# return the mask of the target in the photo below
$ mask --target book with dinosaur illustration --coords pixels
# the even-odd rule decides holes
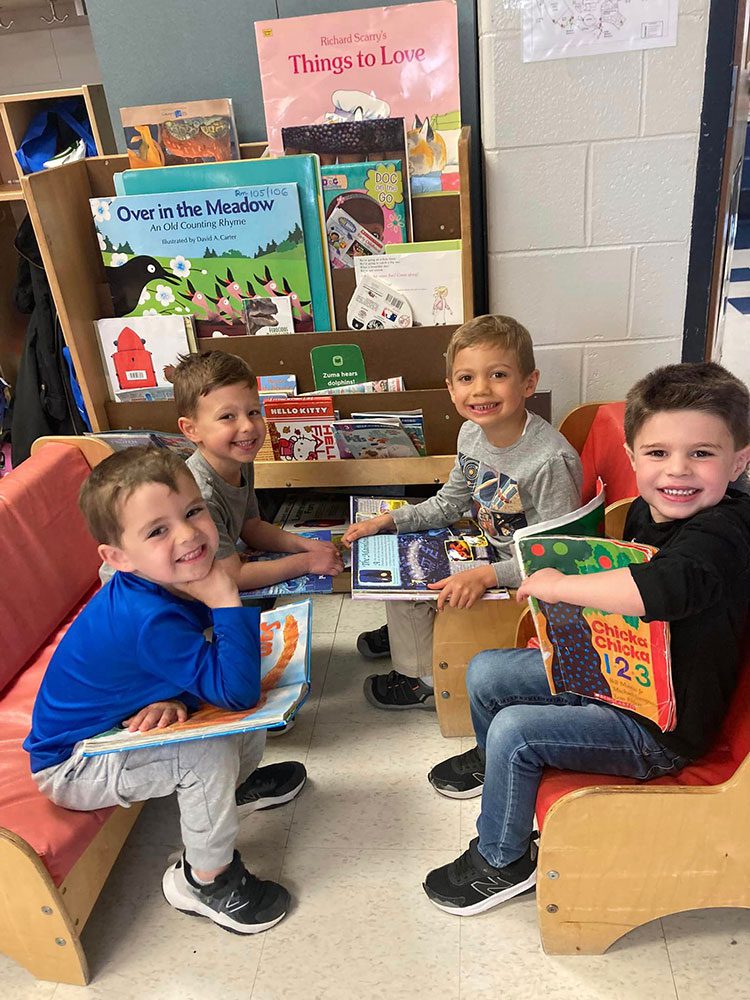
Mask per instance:
[[[244,331],[243,301],[257,295],[288,294],[301,327],[306,319],[312,330],[311,295],[297,185],[291,182],[265,185],[90,199],[90,205],[116,317],[151,315],[193,316],[198,320],[237,326]]]
[[[311,288],[312,307],[302,307],[306,313],[311,311],[315,331],[327,331],[333,329],[334,305],[325,230],[319,159],[314,154],[276,158],[263,158],[145,170],[129,170],[114,175],[115,192],[119,195],[158,194],[164,192],[192,192],[221,188],[295,183],[297,187],[302,219],[303,238]],[[301,310],[296,310],[295,321],[300,320],[295,332],[303,332]],[[256,294],[271,294],[262,287],[266,282],[260,281]],[[277,283],[276,296],[286,294],[282,284]]]
[[[604,702],[647,718],[665,732],[676,726],[675,700],[671,674],[669,623],[655,621],[647,622],[638,617],[563,603],[550,604],[535,598],[528,598],[551,692],[555,694],[567,692]],[[563,535],[525,534],[519,538],[517,533],[514,542],[524,577],[548,566],[566,574],[596,573],[649,561],[656,550],[648,546],[609,539]]]
[[[428,585],[459,573],[485,566],[496,560],[496,554],[486,535],[473,519],[464,518],[447,528],[399,534],[380,534],[361,537],[352,544],[352,598],[388,600],[436,600],[440,591],[428,589]],[[374,517],[412,501],[393,498],[351,497],[350,519],[352,523]],[[482,599],[507,599],[509,595],[507,588],[488,589]]]
[[[184,722],[177,722],[162,729],[131,733],[121,728],[113,729],[83,741],[83,755],[87,757],[122,751],[259,730],[281,725],[294,716],[307,697],[310,688],[311,602],[308,600],[262,613],[260,617],[260,656],[261,696],[257,705],[249,709],[235,712],[205,704]]]
[[[120,114],[125,136],[129,164],[132,169],[151,168],[189,163],[212,162],[240,159],[240,153],[231,98],[122,108]]]
[[[425,3],[332,12],[255,22],[255,31],[270,153],[279,155],[283,148],[281,129],[286,126],[302,128],[328,122],[356,123],[403,116],[407,125],[412,193],[458,189],[458,139],[461,125],[460,112],[457,15],[456,0],[433,0]],[[374,147],[367,160],[385,156]]]
[[[192,328],[188,316],[170,315],[157,316],[147,315],[128,319],[104,318],[94,322],[111,398],[118,401],[153,400],[173,397],[171,376],[179,356],[196,350]]]

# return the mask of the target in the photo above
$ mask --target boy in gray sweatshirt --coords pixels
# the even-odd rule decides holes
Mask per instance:
[[[535,392],[539,377],[529,332],[513,318],[502,316],[479,316],[456,330],[446,352],[447,387],[458,413],[466,419],[458,435],[456,463],[447,481],[434,498],[350,526],[343,538],[346,545],[361,537],[385,531],[410,532],[445,527],[468,514],[478,522],[496,551],[498,562],[452,576],[429,586],[437,591],[437,601],[398,601],[386,603],[387,625],[359,636],[356,647],[368,658],[391,655],[395,668],[387,674],[373,674],[365,679],[364,695],[373,706],[394,711],[412,708],[435,709],[431,672],[434,613],[444,607],[469,608],[490,588],[497,586],[517,587],[521,577],[512,553],[512,534],[518,528],[567,513],[579,506],[582,477],[579,456],[563,436],[540,417],[526,411],[526,400]]]

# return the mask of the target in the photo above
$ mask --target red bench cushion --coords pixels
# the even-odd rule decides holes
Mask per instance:
[[[3,574],[2,601],[0,605],[0,693],[18,673],[89,590],[96,579],[100,561],[95,544],[76,505],[80,487],[90,471],[88,464],[78,449],[66,445],[50,444],[42,448],[9,475],[0,479],[0,570]]]
[[[578,789],[591,786],[634,785],[704,786],[719,784],[729,779],[750,753],[750,652],[747,653],[730,709],[725,719],[719,736],[712,750],[704,757],[685,768],[676,775],[658,778],[643,784],[632,778],[546,769],[537,794],[536,810],[537,818],[541,830],[548,811],[560,797]]]
[[[34,659],[7,688],[0,703],[0,827],[5,827],[26,840],[43,861],[56,885],[60,885],[112,811],[108,809],[86,812],[68,810],[56,806],[40,793],[31,776],[28,756],[21,744],[29,732],[33,705],[39,685],[53,653],[69,624],[78,612],[79,606],[64,622]]]

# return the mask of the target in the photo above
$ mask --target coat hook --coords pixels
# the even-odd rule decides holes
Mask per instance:
[[[0,29],[4,30],[8,30],[12,27],[15,22],[14,20],[10,20],[7,24],[3,22],[0,16]]]
[[[63,17],[58,17],[55,8],[55,0],[48,0],[51,17],[48,18],[40,15],[40,19],[47,24],[58,23],[62,23],[68,19],[69,15],[66,11]]]

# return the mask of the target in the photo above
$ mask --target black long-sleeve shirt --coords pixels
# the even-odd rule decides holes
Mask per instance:
[[[650,562],[629,567],[644,603],[646,621],[659,620],[670,622],[672,673],[676,702],[677,725],[673,731],[664,734],[648,720],[637,719],[669,750],[695,760],[711,747],[727,711],[736,685],[741,658],[741,645],[750,606],[750,497],[731,490],[717,505],[683,520],[655,523],[643,498],[634,500],[624,527],[624,539],[652,545],[660,550]]]

